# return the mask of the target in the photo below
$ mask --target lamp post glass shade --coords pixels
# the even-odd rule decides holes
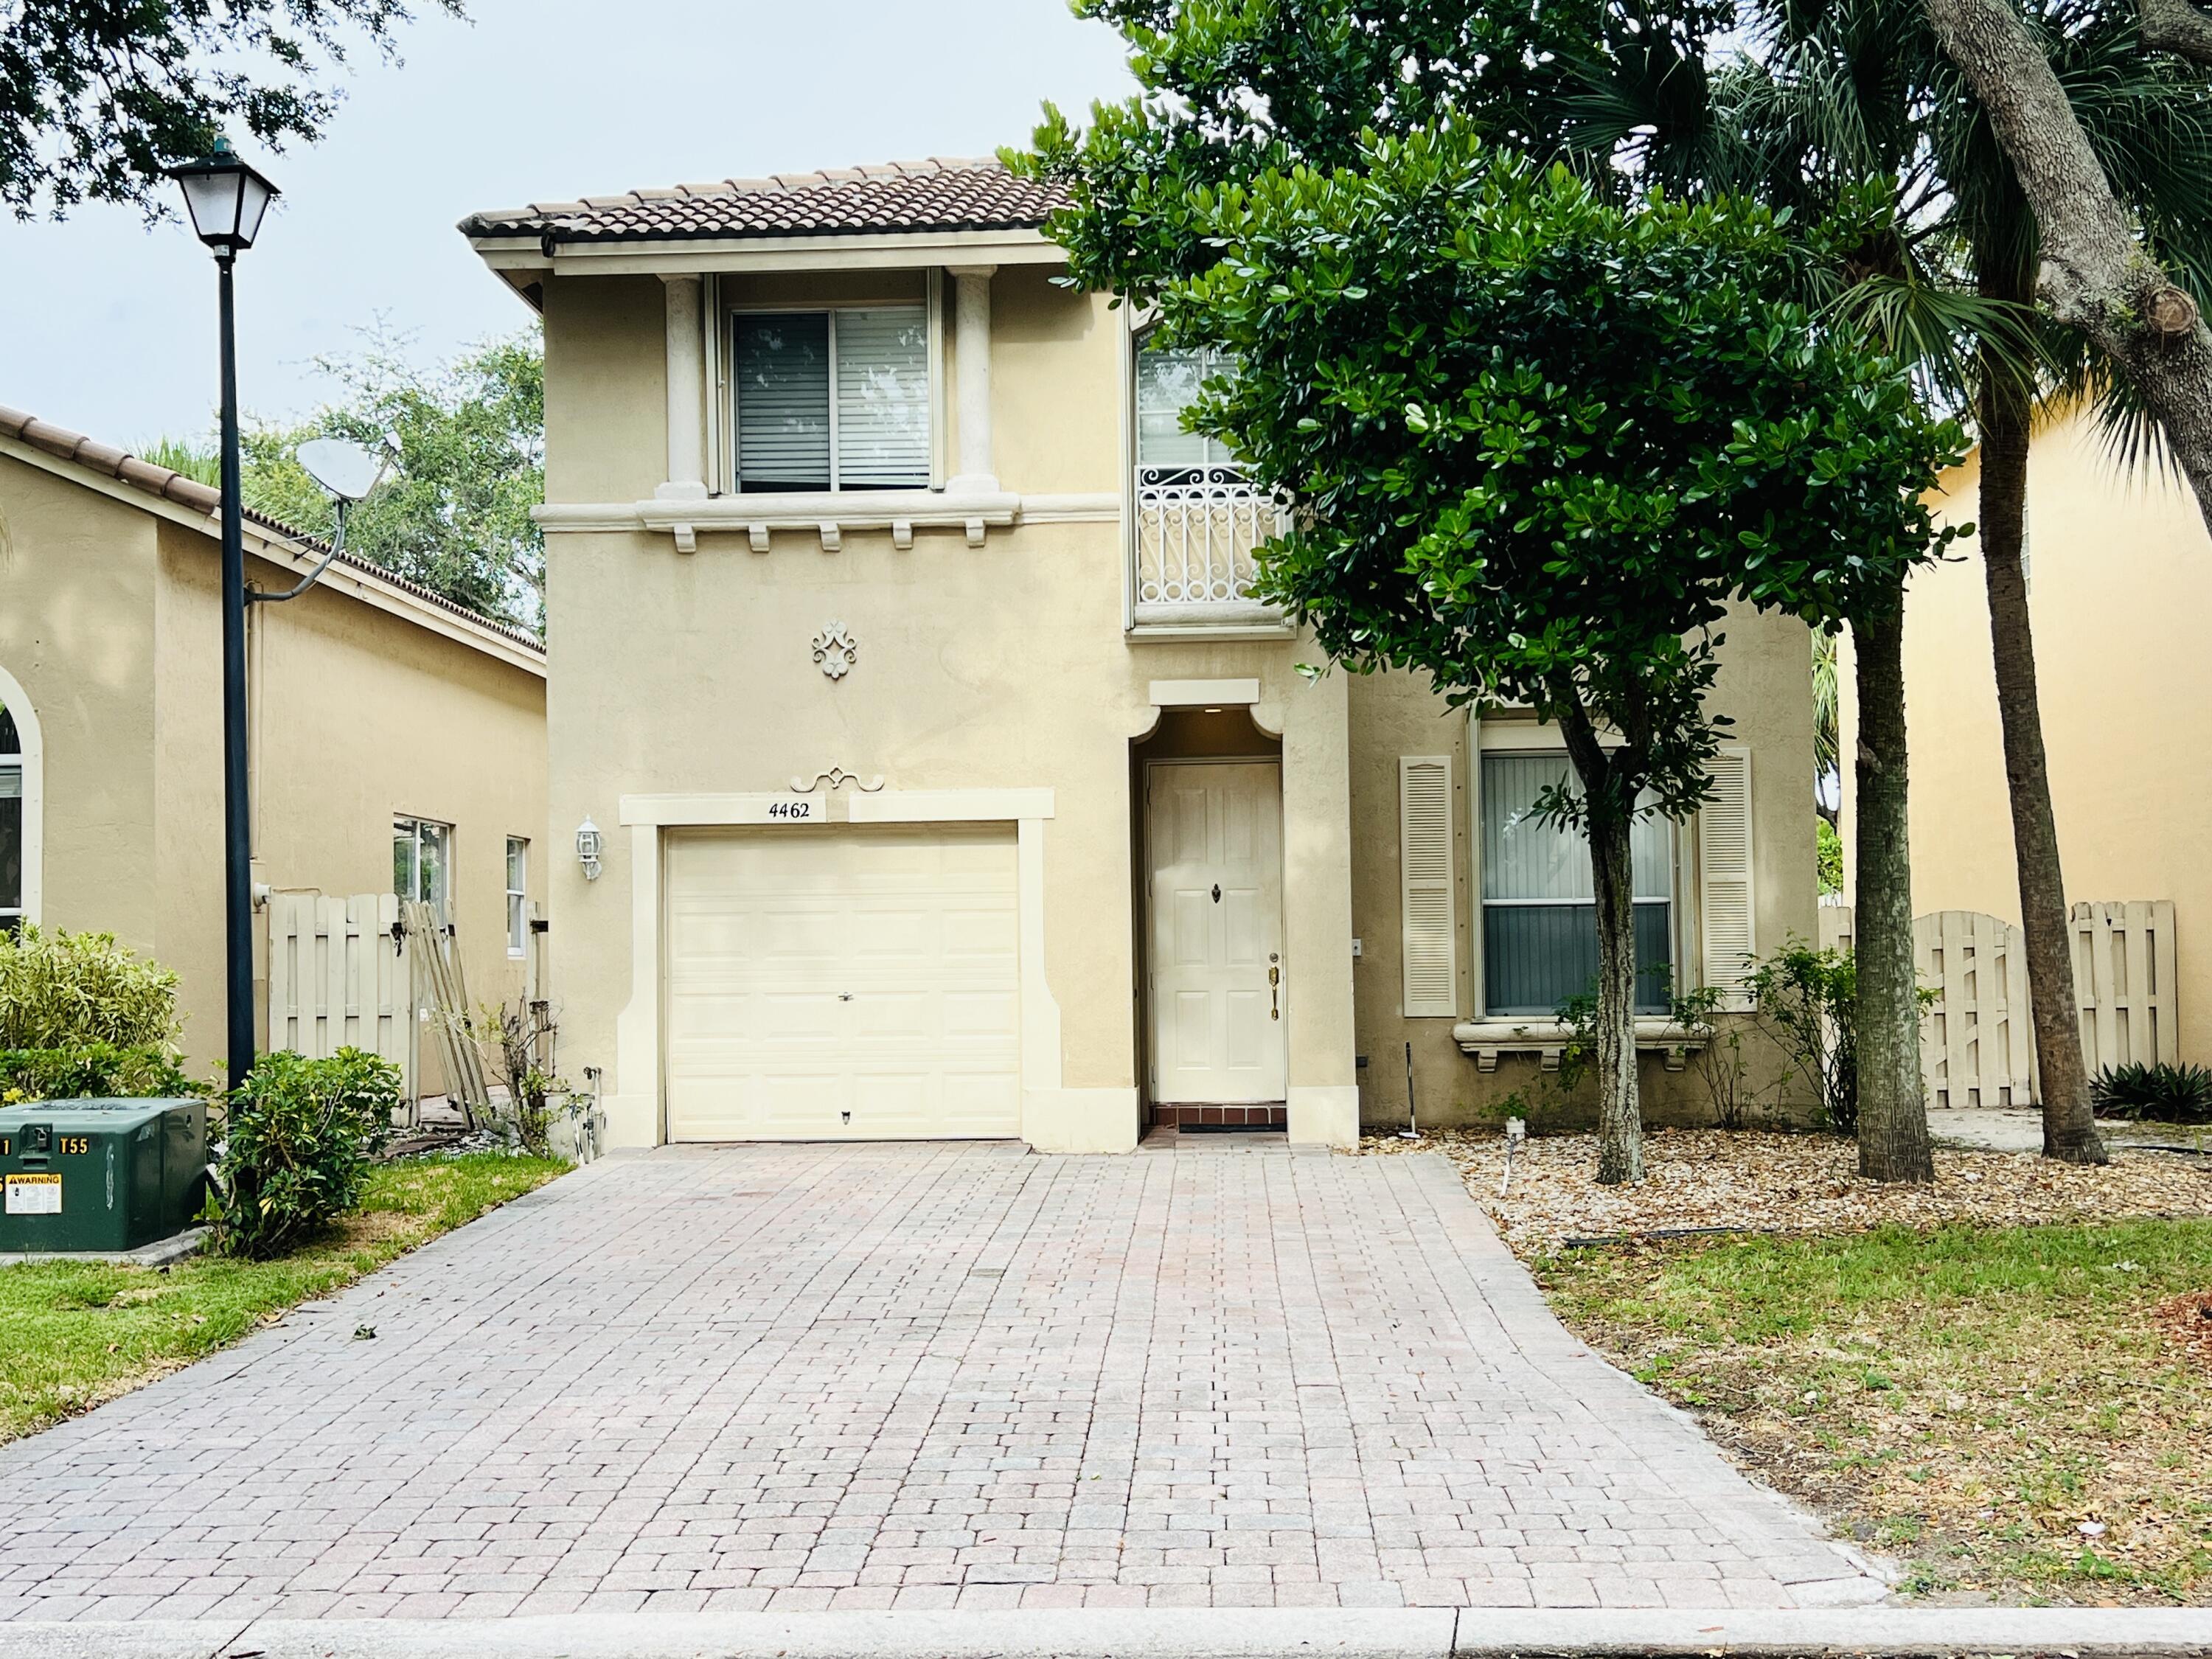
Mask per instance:
[[[217,139],[214,151],[204,160],[183,164],[170,171],[182,190],[196,235],[220,255],[229,255],[252,246],[269,204],[278,193],[275,186],[230,149],[227,140]]]

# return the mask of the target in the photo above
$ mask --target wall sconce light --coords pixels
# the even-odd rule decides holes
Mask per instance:
[[[576,849],[583,875],[586,880],[596,880],[601,873],[601,856],[604,844],[602,833],[588,816],[577,830],[575,839]]]

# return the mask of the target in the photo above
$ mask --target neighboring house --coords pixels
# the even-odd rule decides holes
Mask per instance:
[[[1128,1149],[1151,1121],[1286,1121],[1293,1139],[1343,1145],[1368,1121],[1402,1118],[1409,1042],[1426,1121],[1462,1120],[1503,1100],[1563,1038],[1553,1010],[1590,981],[1595,944],[1583,853],[1528,809],[1565,763],[1555,735],[1509,711],[1470,720],[1408,676],[1304,675],[1316,649],[1248,595],[1252,549],[1273,517],[1226,454],[1182,429],[1178,415],[1214,362],[1151,348],[1131,311],[1060,285],[1063,256],[1039,229],[1055,194],[988,163],[956,161],[698,186],[474,216],[461,227],[487,263],[545,319],[552,822],[604,832],[597,881],[565,857],[551,878],[568,1065],[602,1066],[614,1141],[1003,1135],[1064,1151]],[[1815,928],[1808,635],[1800,623],[1743,617],[1733,626],[1719,701],[1738,720],[1703,825],[1651,825],[1638,840],[1655,1017],[1662,978],[1734,980],[1745,952]],[[1647,1021],[1655,1116],[1683,1093]]]
[[[221,1057],[224,1033],[222,718],[218,496],[206,486],[50,423],[0,407],[0,927],[26,919],[54,927],[107,931],[179,972],[187,1052],[198,1066]],[[345,896],[404,889],[439,907],[455,930],[473,997],[513,997],[522,987],[529,904],[544,893],[545,666],[539,645],[364,562],[341,556],[313,591],[284,604],[249,605],[250,744],[256,884]],[[319,562],[324,549],[250,519],[245,532],[248,586],[288,590]]]
[[[2072,414],[2052,421],[2033,437],[2029,471],[2027,569],[2041,718],[2069,902],[2171,901],[2174,906],[2175,982],[2170,987],[2182,1059],[2212,1063],[2212,861],[2205,854],[2212,816],[2212,775],[2202,761],[2212,737],[2212,657],[2204,625],[2212,614],[2212,538],[2189,487],[2151,464],[2132,469],[2112,458],[2090,416]],[[1981,911],[2016,925],[2021,915],[1983,567],[1977,542],[1966,540],[1960,557],[1916,575],[1909,586],[1904,649],[1911,754],[1910,817],[1914,912]],[[1978,516],[1978,456],[1942,480],[1946,518],[1965,523]],[[2137,982],[2118,992],[2138,1000],[2151,987]],[[2096,993],[2085,978],[2076,990],[2085,1000]]]

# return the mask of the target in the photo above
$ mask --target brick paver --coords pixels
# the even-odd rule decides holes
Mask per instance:
[[[0,1453],[0,1617],[466,1616],[614,1610],[1190,1606],[1780,1606],[1872,1598],[1881,1589],[1802,1516],[1732,1471],[1691,1425],[1572,1340],[1442,1161],[1190,1144],[1177,1151],[1059,1158],[998,1146],[694,1148],[616,1157],[561,1180],[206,1362]]]

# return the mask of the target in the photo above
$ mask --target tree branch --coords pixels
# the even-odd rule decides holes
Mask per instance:
[[[2039,295],[2051,314],[2081,329],[2106,358],[2133,384],[2160,423],[2171,453],[2192,485],[2209,527],[2212,526],[2212,339],[2194,301],[2142,247],[2043,51],[2005,0],[1923,0],[1932,27],[1943,49],[1971,84],[2036,216],[2043,246]],[[2189,0],[2141,0],[2147,9],[2160,3],[2187,6]]]
[[[2188,0],[2138,0],[2139,29],[2143,44],[2148,47],[2168,51],[2199,64],[2212,66],[2212,19]]]

